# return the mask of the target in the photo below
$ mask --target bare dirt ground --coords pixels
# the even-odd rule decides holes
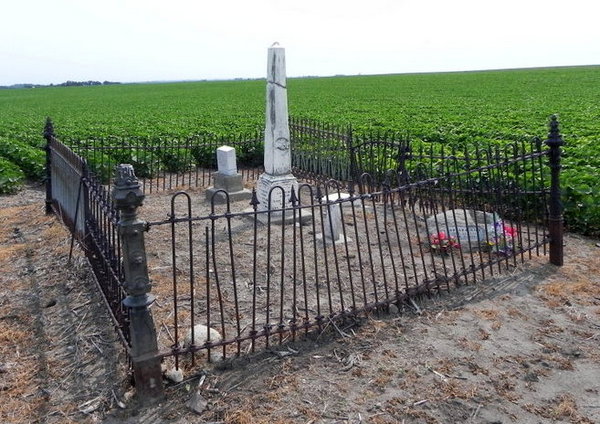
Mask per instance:
[[[15,196],[0,196],[0,423],[56,422],[159,423],[213,422],[237,423],[600,423],[600,252],[599,241],[567,234],[565,267],[558,268],[548,264],[544,256],[503,275],[401,308],[398,314],[374,315],[355,323],[346,323],[305,340],[234,360],[205,366],[202,373],[179,384],[167,384],[167,401],[142,409],[129,400],[130,389],[122,353],[86,262],[77,247],[72,261],[68,263],[70,237],[55,217],[44,216],[42,188],[33,186]],[[200,416],[185,406],[201,382],[199,392],[208,407]]]

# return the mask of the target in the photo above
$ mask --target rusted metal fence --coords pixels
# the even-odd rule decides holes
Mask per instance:
[[[228,202],[224,205],[210,204],[210,210],[203,212],[192,194],[177,192],[163,205],[169,208],[168,219],[148,223],[148,238],[154,246],[161,240],[170,240],[170,258],[156,263],[157,277],[164,285],[161,290],[169,314],[157,316],[162,326],[170,330],[162,333],[163,356],[174,356],[177,366],[180,355],[205,350],[216,350],[223,359],[294,338],[312,329],[335,326],[339,319],[349,318],[405,301],[410,297],[438,293],[506,271],[535,255],[545,254],[548,241],[546,203],[548,191],[544,175],[544,158],[548,153],[539,142],[504,147],[500,155],[477,154],[466,168],[465,161],[448,157],[442,172],[416,167],[421,176],[427,170],[436,175],[417,180],[408,172],[387,172],[380,191],[363,190],[373,186],[373,177],[367,173],[348,185],[332,180],[325,184],[302,184],[290,194],[291,206],[273,204],[265,211],[258,211],[256,195],[249,204]],[[198,342],[193,332],[197,324],[218,329],[220,337]],[[460,231],[474,210],[481,212],[472,217],[470,230]],[[300,216],[312,215],[309,225],[298,225]]]
[[[259,210],[256,192],[250,202],[230,202],[226,192],[224,205],[198,198],[198,191],[179,191],[164,198],[161,218],[146,216],[142,205],[144,194],[209,185],[215,159],[207,158],[221,144],[252,147],[244,179],[249,183],[259,175],[257,137],[212,140],[205,145],[189,139],[182,144],[164,143],[158,149],[149,142],[72,142],[72,150],[54,137],[51,126],[47,126],[49,175],[47,205],[63,217],[66,224],[84,246],[122,339],[139,368],[136,376],[149,394],[156,394],[156,359],[172,357],[178,367],[183,356],[192,358],[207,351],[207,358],[226,358],[296,338],[312,330],[330,327],[342,332],[339,323],[414,297],[447,291],[514,267],[550,247],[550,262],[562,265],[562,208],[559,195],[560,146],[562,143],[555,117],[546,146],[539,140],[501,145],[467,145],[459,147],[409,142],[405,137],[379,134],[367,138],[342,129],[304,121],[291,121],[293,172],[303,181],[285,196],[289,201]],[[102,173],[125,157],[135,164],[110,192],[110,178]],[[135,346],[136,341],[154,339],[150,352]],[[114,199],[138,199],[129,206]],[[201,337],[197,333],[210,327],[211,331]],[[273,198],[283,199],[282,193],[273,193]],[[152,316],[148,309],[155,299]]]

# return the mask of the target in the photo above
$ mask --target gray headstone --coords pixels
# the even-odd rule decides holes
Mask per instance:
[[[494,224],[501,219],[497,214],[482,211],[467,209],[452,209],[430,217],[426,221],[429,236],[443,232],[448,236],[456,238],[462,249],[469,250],[478,249],[485,245],[494,238]]]

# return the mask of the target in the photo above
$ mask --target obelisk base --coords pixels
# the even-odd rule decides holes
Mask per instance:
[[[291,208],[292,206],[290,199],[292,188],[297,192],[298,186],[297,180],[292,174],[278,175],[273,175],[262,173],[257,182],[257,197],[259,202],[257,210],[262,213],[258,214],[258,220],[264,224],[269,222],[274,223],[280,223],[284,220],[286,224],[294,221],[294,211],[290,210],[282,211],[283,208]],[[300,224],[304,225],[312,219],[312,216],[307,209],[297,209],[295,214],[297,220],[300,211]],[[262,212],[269,210],[274,211],[270,213]]]

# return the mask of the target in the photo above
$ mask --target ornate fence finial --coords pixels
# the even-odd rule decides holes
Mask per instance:
[[[560,146],[564,145],[564,140],[563,140],[559,130],[559,123],[557,115],[553,114],[550,118],[549,126],[550,130],[548,135],[548,139],[546,140],[546,144],[551,147],[554,146]]]
[[[142,205],[145,197],[140,187],[140,184],[135,175],[133,166],[129,164],[121,164],[116,167],[112,193],[116,208],[122,212],[122,219],[125,220],[134,218],[137,208]]]
[[[257,196],[256,190],[254,187],[252,190],[252,195],[250,203],[250,204],[255,212],[257,209],[258,204],[260,203]]]

